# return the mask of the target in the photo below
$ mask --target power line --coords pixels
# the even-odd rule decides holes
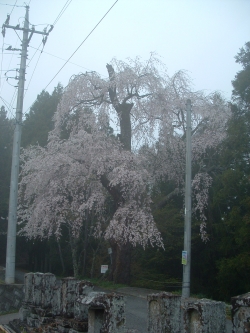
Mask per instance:
[[[0,96],[0,97],[2,101],[5,105],[6,106],[8,111],[13,117],[14,119],[15,117],[15,115],[14,115],[12,110],[10,109],[12,108],[11,105]]]
[[[23,96],[25,96],[29,88],[31,81],[33,77],[39,61],[43,51],[43,49],[42,49],[39,56],[33,71],[27,87],[26,90],[25,95]],[[34,56],[33,56],[29,63],[30,63]],[[44,49],[44,44],[43,47]],[[35,53],[36,55],[36,52]]]
[[[38,50],[39,51],[43,52],[44,51],[39,49],[42,43],[43,42],[41,42],[38,48],[33,48],[36,49],[35,53],[34,53],[29,62],[27,65],[27,68],[31,62],[36,54]]]
[[[16,6],[17,0],[16,1],[12,9],[10,14],[8,15],[11,15],[13,11]]]
[[[73,0],[67,0],[65,4],[55,20],[53,24],[54,27],[55,25],[61,17],[68,7],[72,1]]]
[[[1,54],[2,52],[1,61],[1,72],[2,72],[3,58],[3,56],[4,52],[3,54],[4,42],[4,37],[3,39],[2,50]],[[0,76],[0,78],[0,89],[1,91],[1,86],[2,80]]]
[[[40,54],[37,61],[34,69],[31,76],[30,80],[26,89],[26,91],[24,96],[26,95],[30,85],[31,81],[33,77],[39,61],[41,56],[42,55],[45,44],[43,46],[42,50],[40,50],[40,47],[43,42],[42,41],[38,48],[33,48],[37,50],[36,51],[30,60],[27,66],[29,65],[37,52],[38,51],[40,51]],[[53,28],[55,25],[66,10],[72,1],[73,0],[67,0],[65,4],[60,12],[57,17],[55,21],[52,26]],[[25,115],[27,112],[26,110]],[[31,3],[31,0],[30,1]]]
[[[56,74],[47,85],[44,89],[44,91],[55,78],[65,66],[74,55],[79,49],[88,38],[93,32],[102,21],[107,15],[115,5],[118,1],[118,0],[115,1],[115,2],[105,14],[99,21],[87,36],[83,41],[73,53],[68,59],[65,63]]]
[[[26,6],[15,5],[17,4],[13,5],[8,4],[0,3],[0,5],[10,6],[15,7],[24,7]],[[16,0],[16,2],[17,2],[17,1]]]
[[[14,31],[18,37],[22,44],[22,41],[20,37],[14,28]]]
[[[11,54],[11,58],[9,63],[8,68],[6,71],[6,72],[9,71],[9,70],[13,57],[15,51],[11,52],[13,53],[9,53]],[[0,95],[4,86],[4,83],[7,81],[3,81],[5,82],[0,86]],[[15,49],[18,41],[18,40],[17,38],[15,45]],[[9,45],[11,44],[6,44]]]
[[[13,105],[16,99],[17,91],[17,87],[16,87],[13,94],[10,104],[11,109],[15,109],[13,107]]]
[[[44,53],[53,57],[54,57],[63,61],[67,61],[67,60],[58,56],[52,54],[45,51],[42,52]],[[75,63],[71,62],[69,62],[69,63],[79,67],[85,69],[89,71],[93,71],[90,69]],[[39,51],[42,51],[38,48],[34,48],[36,47],[28,46],[31,48],[35,49]]]

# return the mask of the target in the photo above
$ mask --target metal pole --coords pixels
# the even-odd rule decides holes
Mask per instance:
[[[190,297],[190,279],[191,257],[191,102],[188,98],[186,105],[187,116],[186,141],[186,166],[185,189],[185,215],[184,238],[184,248],[186,259],[183,265],[183,274],[182,293],[182,297]]]
[[[16,244],[16,235],[17,213],[18,184],[19,167],[20,147],[22,124],[22,118],[23,102],[24,92],[25,74],[27,54],[28,42],[29,16],[29,8],[30,7],[26,6],[26,12],[23,33],[21,60],[19,74],[18,90],[16,110],[16,120],[13,143],[12,162],[11,174],[10,193],[9,204],[8,225],[7,240],[6,263],[6,267],[5,282],[8,284],[15,283],[15,266]]]

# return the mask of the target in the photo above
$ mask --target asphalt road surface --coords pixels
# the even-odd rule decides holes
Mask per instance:
[[[137,329],[139,333],[143,333],[147,332],[147,304],[146,299],[133,296],[126,296],[126,309],[125,307],[126,315],[126,328],[131,329]]]

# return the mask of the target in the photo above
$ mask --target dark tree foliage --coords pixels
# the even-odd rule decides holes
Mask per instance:
[[[249,110],[250,102],[250,42],[247,42],[244,47],[240,49],[240,51],[235,58],[237,63],[241,64],[243,68],[243,69],[236,74],[235,78],[232,82],[233,88],[234,88],[233,93],[233,99],[241,103],[243,107]]]
[[[52,119],[63,92],[63,87],[59,83],[51,95],[47,92],[43,91],[38,95],[36,100],[32,106],[31,105],[30,111],[26,116],[26,118],[23,123],[22,138],[22,147],[26,147],[29,145],[34,145],[38,144],[41,146],[46,146],[48,137],[48,132],[53,129],[53,123]]]
[[[220,249],[221,259],[217,261],[219,290],[221,298],[227,299],[235,295],[243,293],[248,291],[250,287],[249,279],[250,267],[249,259],[250,253],[250,185],[249,181],[250,173],[249,157],[250,145],[250,113],[246,110],[239,110],[236,106],[232,106],[233,110],[233,116],[228,127],[228,137],[224,145],[224,152],[221,158],[221,163],[224,168],[224,170],[218,178],[215,183],[213,202],[214,207],[219,210],[220,223],[217,227],[220,235]]]
[[[0,157],[1,155],[0,162],[0,207],[1,217],[7,217],[8,205],[9,194],[10,178],[11,165],[12,147],[13,133],[14,125],[12,120],[8,119],[6,109],[2,106],[0,110]]]
[[[250,41],[240,51],[236,57],[236,61],[242,65],[242,70],[238,72],[233,81],[233,90],[232,97],[234,104],[231,105],[232,116],[228,123],[227,136],[221,146],[220,152],[211,150],[209,154],[208,172],[213,179],[213,184],[210,190],[208,209],[206,213],[207,219],[207,232],[209,240],[207,243],[202,242],[199,236],[198,221],[192,220],[192,255],[191,278],[191,292],[213,298],[228,301],[232,297],[249,291],[250,287],[249,277],[250,273],[250,184],[250,84]],[[171,257],[166,256],[163,267],[169,265]],[[161,225],[160,216],[156,215],[157,226]],[[178,207],[176,196],[173,201],[174,207]],[[159,266],[154,272],[161,272]],[[165,242],[166,250],[169,244]],[[169,211],[169,206],[165,214]]]
[[[209,291],[213,297],[229,301],[230,297],[247,292],[250,290],[250,282],[249,278],[250,270],[250,184],[250,107],[250,41],[240,51],[236,57],[236,61],[242,65],[242,70],[238,72],[232,83],[234,88],[232,96],[235,104],[232,104],[232,118],[228,121],[227,137],[223,144],[222,152],[218,158],[218,162],[221,171],[215,175],[212,189],[210,195],[210,203],[209,208],[210,212],[208,225],[212,226],[212,233],[211,237],[212,243],[208,244],[208,252],[201,251],[204,261],[204,265],[201,264],[200,268],[206,269],[208,255],[211,257],[208,273],[209,280],[215,289]]]
[[[7,117],[7,113],[3,105],[0,110],[0,263],[4,263],[5,261],[6,236],[7,226],[8,207],[9,197],[10,180],[11,168],[12,146],[13,137],[14,123],[15,122]]]
[[[181,252],[183,248],[183,232],[184,228],[183,207],[183,202],[181,196],[173,195],[166,203],[165,199],[169,192],[173,193],[174,185],[167,180],[158,183],[158,185],[152,191],[152,198],[153,202],[152,206],[154,219],[161,234],[164,242],[164,249],[152,248],[146,248],[145,250],[139,247],[133,250],[132,263],[132,284],[136,286],[169,291],[179,290],[181,287],[182,272],[181,257]]]

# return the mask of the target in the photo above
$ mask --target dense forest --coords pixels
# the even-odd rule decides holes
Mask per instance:
[[[231,116],[227,121],[225,134],[221,140],[216,139],[216,144],[207,145],[198,158],[193,160],[192,171],[194,180],[201,169],[205,167],[210,186],[206,188],[207,200],[201,215],[193,214],[192,223],[192,243],[191,292],[215,299],[228,301],[230,297],[247,292],[250,288],[249,274],[250,270],[250,188],[249,184],[250,104],[250,41],[239,52],[234,59],[243,67],[232,81],[232,98],[230,102]],[[77,230],[72,227],[79,224],[79,216],[73,211],[67,213],[66,220],[57,212],[53,218],[63,220],[59,229],[48,229],[45,237],[40,237],[39,233],[21,233],[17,238],[17,267],[33,271],[51,272],[61,276],[72,275],[88,278],[104,278],[116,280],[117,273],[114,269],[109,275],[101,276],[100,269],[101,264],[107,264],[111,267],[119,264],[118,259],[110,254],[110,247],[113,252],[118,251],[112,237],[96,237],[93,228],[101,218],[107,229],[107,221],[121,206],[121,188],[105,184],[107,180],[103,176],[101,180],[108,193],[98,199],[103,205],[98,214],[85,207],[83,223]],[[125,260],[129,257],[130,266],[129,281],[131,285],[171,291],[181,289],[182,272],[181,253],[183,246],[183,193],[176,185],[175,178],[166,173],[156,178],[150,189],[150,201],[144,193],[142,200],[144,207],[150,202],[150,211],[157,227],[161,234],[161,240],[147,235],[156,246],[145,246],[143,242],[126,248]],[[95,143],[107,140],[97,132],[104,123],[95,119],[91,110],[100,102],[100,98],[95,100],[86,99],[82,109],[78,106],[74,113],[63,114],[63,121],[67,120],[67,126],[62,125],[58,131],[58,116],[53,117],[61,100],[61,107],[71,97],[72,91],[67,91],[59,84],[51,94],[42,90],[23,122],[22,141],[23,152],[22,167],[27,159],[35,152],[37,159],[38,149],[28,147],[39,147],[39,152],[48,166],[47,175],[51,163],[44,151],[58,161],[66,156],[57,156],[58,145],[52,145],[53,136],[63,143],[64,154],[71,154],[73,148],[66,143],[71,139],[77,149],[82,146],[77,139],[81,126],[85,126],[85,144],[93,136]],[[5,265],[6,236],[12,143],[12,137],[15,121],[7,117],[7,112],[2,105],[0,113],[0,185],[0,264]],[[120,156],[119,163],[123,163],[129,158],[130,164],[126,167],[132,169],[134,177],[125,189],[130,197],[128,186],[133,188],[133,196],[136,191],[145,191],[146,178],[134,189],[137,169],[142,170],[143,162],[131,158],[131,144],[124,132],[121,121],[121,137],[115,135],[107,120],[106,125],[101,129],[111,147],[117,147],[117,141],[121,141],[127,148]],[[150,96],[151,92],[141,95],[131,90],[130,95],[124,97],[124,103],[118,104],[116,94],[120,87],[111,86],[108,91],[109,97],[118,114],[126,114],[126,110],[135,106],[128,102],[131,96],[141,99]],[[92,170],[92,177],[85,180],[84,195],[93,201],[94,189],[100,191]],[[192,134],[198,141],[209,126],[209,122]],[[139,154],[145,154],[149,160],[153,152],[146,145],[139,148]],[[214,95],[213,104],[222,105],[219,95]],[[91,77],[97,90],[101,84],[96,77]],[[27,172],[22,174],[23,180],[30,179],[29,168]],[[58,168],[68,176],[69,169],[62,170],[62,164],[58,164]],[[112,66],[108,67],[110,80],[113,80]],[[80,82],[85,90],[88,89],[83,77]],[[21,211],[22,220],[31,212]],[[72,193],[67,191],[67,200],[71,200]],[[158,142],[159,150],[167,146]],[[151,77],[150,85],[158,84]],[[154,155],[150,166],[154,165],[156,159]],[[64,183],[64,179],[58,179],[61,187]],[[200,226],[206,224],[206,234]],[[47,219],[46,215],[42,209],[42,218]],[[175,147],[181,148],[182,140]],[[103,225],[99,231],[105,234]],[[90,182],[95,182],[92,186],[90,195]],[[20,204],[24,193],[20,193]],[[199,207],[199,200],[193,202]],[[40,231],[44,225],[39,224]],[[124,123],[128,121],[124,115]],[[138,192],[133,200],[137,200]],[[32,204],[36,201],[32,196]],[[162,128],[162,134],[167,128]],[[114,158],[110,152],[110,159]],[[49,195],[49,191],[42,194]],[[221,115],[217,114],[219,120]]]

